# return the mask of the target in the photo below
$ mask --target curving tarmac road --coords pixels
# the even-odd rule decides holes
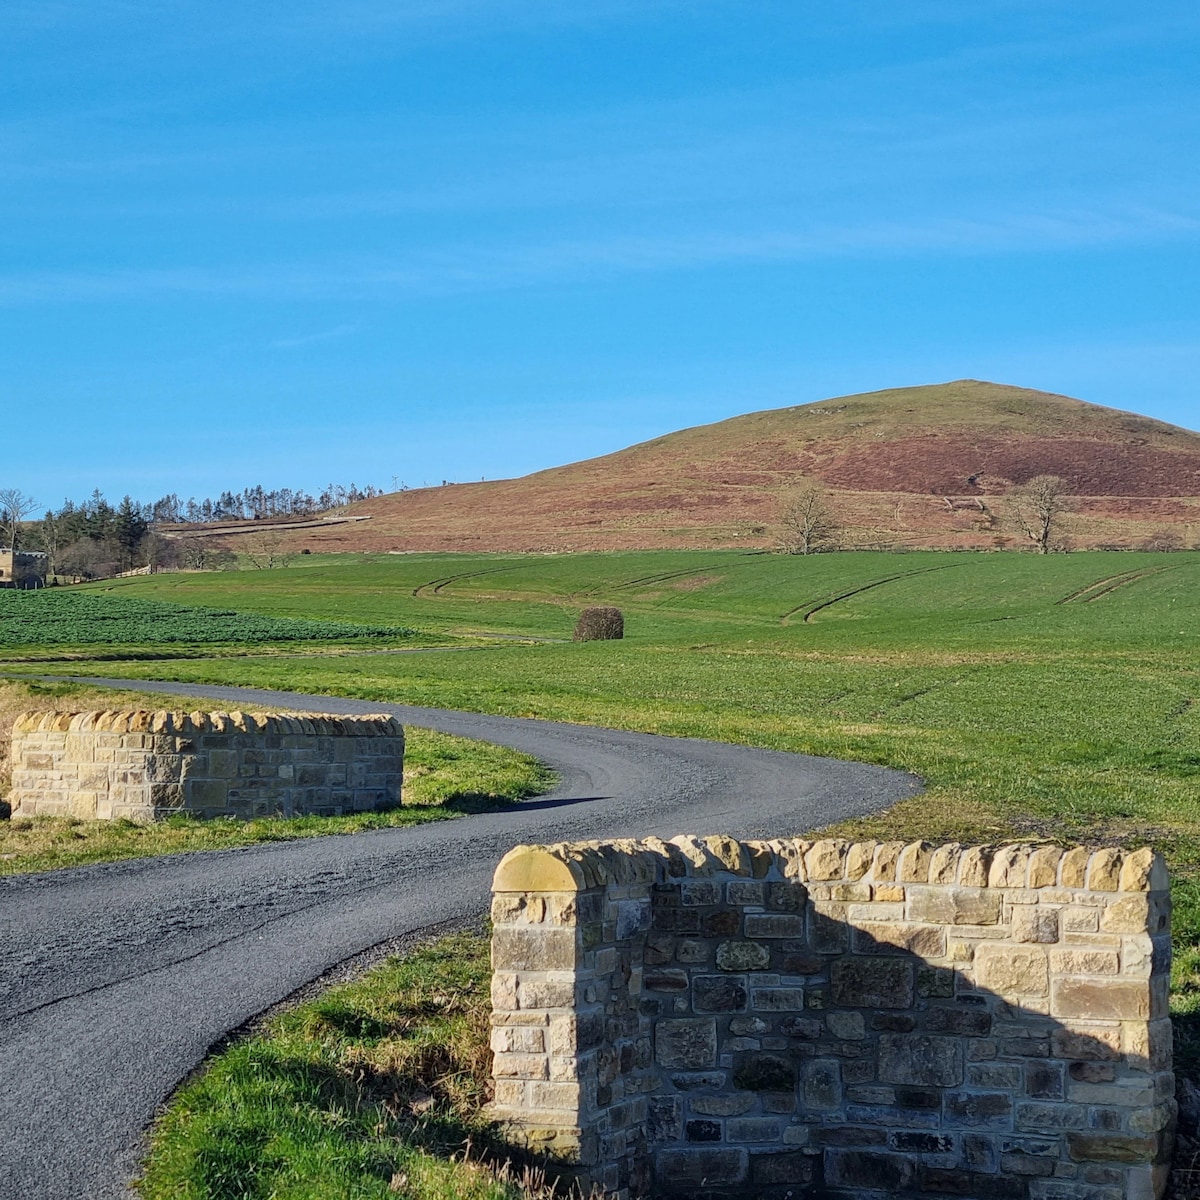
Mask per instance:
[[[92,682],[188,695],[241,708],[276,708],[343,713],[390,711],[409,724],[501,743],[536,755],[560,774],[553,793],[512,810],[416,827],[141,860],[0,879],[0,1192],[4,1200],[104,1199],[126,1196],[142,1150],[143,1132],[162,1101],[221,1037],[346,959],[389,939],[485,910],[493,865],[508,847],[522,841],[724,832],[747,838],[785,835],[888,806],[920,789],[916,778],[882,768],[738,746],[536,721],[250,689],[88,679]]]

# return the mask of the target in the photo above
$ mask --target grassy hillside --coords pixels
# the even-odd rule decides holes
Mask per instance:
[[[611,454],[509,480],[455,485],[390,494],[353,506],[346,512],[371,520],[290,534],[293,544],[319,551],[455,550],[514,551],[772,546],[784,498],[805,480],[829,487],[852,546],[992,547],[999,540],[1021,540],[1005,496],[1012,486],[1045,472],[1062,476],[1077,501],[1071,533],[1077,546],[1138,546],[1148,540],[1194,547],[1200,539],[1200,434],[1140,416],[1041,391],[973,380],[881,391],[748,414],[675,432]]]

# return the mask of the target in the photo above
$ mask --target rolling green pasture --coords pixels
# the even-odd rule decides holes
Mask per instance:
[[[157,576],[97,585],[85,593],[292,618],[410,626],[460,647],[456,652],[389,653],[302,654],[136,661],[147,648],[133,646],[119,673],[138,677],[271,686],[701,736],[888,764],[920,773],[928,791],[883,816],[854,824],[855,833],[993,840],[1027,836],[1156,844],[1169,855],[1177,884],[1177,1008],[1200,1002],[1200,554],[1082,553],[1041,558],[1026,554],[849,553],[800,558],[724,551],[594,555],[317,557],[286,570]],[[627,638],[617,643],[572,644],[567,640],[581,606],[613,603],[625,610]],[[115,674],[120,647],[107,646],[104,664],[70,663],[70,673]]]

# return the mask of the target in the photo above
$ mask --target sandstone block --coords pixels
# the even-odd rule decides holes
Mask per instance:
[[[931,863],[934,848],[927,842],[917,842],[906,846],[900,856],[897,876],[900,882],[914,882],[923,883],[928,882]]]
[[[1150,989],[1147,982],[1089,981],[1067,977],[1055,979],[1050,1012],[1057,1017],[1096,1020],[1144,1020],[1150,1017]]]
[[[975,958],[978,982],[983,986],[1002,995],[1018,995],[1035,996],[1048,994],[1049,986],[1049,964],[1046,950],[987,944],[978,948]]]
[[[1166,891],[1168,884],[1166,868],[1162,857],[1149,848],[1143,848],[1126,856],[1123,862],[1120,877],[1120,891],[1127,892]]]
[[[944,929],[934,925],[921,925],[906,923],[891,924],[865,924],[853,931],[853,947],[860,954],[892,954],[899,949],[926,959],[943,957],[945,953],[946,937]]]
[[[991,887],[1008,888],[1024,888],[1026,884],[1031,847],[1022,845],[1008,845],[1000,848],[995,854],[990,869],[988,882]]]
[[[1087,887],[1094,891],[1118,891],[1122,862],[1122,855],[1119,849],[1107,848],[1096,852],[1091,856],[1087,876]]]
[[[934,924],[965,925],[995,925],[1001,920],[1002,898],[1000,894],[985,888],[947,887],[913,887],[908,890],[907,914],[910,920]]]
[[[780,938],[794,938],[804,936],[804,920],[800,915],[768,913],[751,913],[746,915],[744,929],[747,938],[775,939]]]
[[[492,954],[494,968],[511,972],[529,972],[569,970],[576,964],[576,943],[575,930],[564,927],[542,926],[500,926],[493,931]]]
[[[1034,905],[1014,909],[1012,931],[1013,940],[1020,943],[1030,943],[1051,944],[1059,941],[1059,915],[1057,910]]]
[[[1061,886],[1065,888],[1082,888],[1086,886],[1087,868],[1092,853],[1085,847],[1077,847],[1065,852],[1060,865],[1059,880]]]
[[[992,854],[988,847],[971,847],[961,855],[959,870],[959,884],[964,887],[982,888],[988,885]]]
[[[873,881],[886,882],[895,882],[900,855],[906,845],[901,842],[895,841],[882,843],[876,846],[872,867],[869,876]]]
[[[808,880],[831,880],[844,878],[845,873],[845,864],[849,847],[846,842],[839,839],[826,839],[813,844],[805,856],[805,866]]]
[[[1030,854],[1029,861],[1027,887],[1038,889],[1055,887],[1058,877],[1058,871],[1063,851],[1058,846],[1042,846],[1037,848]]]
[[[1105,932],[1116,933],[1141,933],[1150,931],[1151,909],[1149,901],[1145,895],[1130,895],[1119,900],[1103,909],[1100,916],[1100,929]]]
[[[1117,951],[1104,948],[1079,948],[1077,949],[1058,949],[1051,952],[1051,962],[1053,971],[1057,974],[1072,975],[1098,975],[1111,976],[1119,973],[1119,956]]]

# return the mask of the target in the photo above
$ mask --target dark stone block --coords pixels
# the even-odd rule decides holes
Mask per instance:
[[[773,882],[768,885],[767,892],[767,908],[779,912],[797,913],[802,910],[807,900],[807,892],[803,885],[797,883],[783,882]]]
[[[924,1026],[928,1031],[969,1036],[986,1037],[991,1031],[992,1019],[989,1013],[969,1009],[965,1010],[946,1006],[940,1006],[929,1009],[924,1018]]]
[[[922,1166],[919,1172],[919,1183],[921,1194],[938,1195],[954,1195],[968,1197],[972,1200],[1028,1200],[1029,1192],[1027,1180],[996,1175],[986,1175],[957,1169]]]
[[[865,959],[861,958],[842,958],[833,963],[831,970],[831,980],[834,1001],[839,1005],[881,1009],[908,1009],[913,1003],[913,964],[911,960],[892,958]]]
[[[825,961],[819,957],[809,952],[795,952],[785,951],[780,960],[780,968],[783,973],[802,976],[818,974],[824,970]]]
[[[812,1128],[811,1137],[818,1145],[840,1147],[862,1146],[864,1147],[886,1145],[887,1135],[886,1130],[857,1126],[828,1126]]]
[[[692,982],[693,987],[692,994],[694,1011],[701,1013],[744,1012],[748,1004],[748,993],[744,977],[730,976],[695,976]]]
[[[655,931],[671,933],[700,933],[700,912],[696,909],[672,908],[656,907],[653,914],[653,923]]]
[[[1007,1128],[1011,1125],[1012,1097],[1002,1093],[950,1093],[944,1097],[944,1110],[946,1119],[962,1126],[973,1127]]]
[[[805,1040],[816,1040],[822,1037],[824,1032],[824,1024],[820,1019],[791,1016],[779,1020],[779,1031],[783,1036]]]
[[[896,1131],[891,1134],[889,1141],[890,1148],[908,1153],[946,1153],[954,1150],[954,1139],[948,1135],[914,1131]]]
[[[687,973],[680,969],[654,969],[645,971],[643,979],[644,986],[649,990],[677,992],[686,990],[689,982]]]
[[[736,935],[740,928],[741,914],[733,910],[719,910],[705,914],[700,923],[700,928],[704,935],[710,937],[726,937]]]
[[[1064,1089],[1063,1070],[1061,1064],[1042,1063],[1028,1063],[1025,1068],[1025,1093],[1032,1098],[1055,1100],[1064,1099]]]
[[[916,1018],[910,1014],[880,1012],[873,1015],[870,1022],[871,1029],[875,1031],[904,1033],[913,1031],[916,1027]]]
[[[789,1092],[795,1088],[797,1080],[796,1066],[788,1059],[775,1054],[763,1053],[747,1054],[734,1070],[734,1086],[741,1091]]]
[[[751,1181],[757,1185],[790,1184],[807,1184],[812,1182],[815,1171],[814,1157],[796,1151],[754,1155],[751,1159]]]
[[[941,1093],[937,1089],[908,1086],[898,1086],[895,1090],[895,1101],[896,1107],[910,1110],[935,1110],[939,1108],[941,1101]]]
[[[727,1077],[725,1073],[720,1071],[694,1073],[677,1073],[670,1076],[671,1084],[681,1091],[716,1090],[725,1086]]]
[[[975,1134],[965,1134],[962,1139],[962,1161],[965,1166],[988,1172],[995,1171],[997,1167],[997,1154],[995,1144],[989,1136]]]
[[[913,1165],[907,1157],[885,1153],[847,1149],[829,1149],[825,1155],[825,1182],[831,1186],[870,1189],[877,1191],[899,1191],[909,1186],[913,1176]]]
[[[720,1123],[716,1121],[700,1119],[687,1120],[685,1127],[686,1141],[693,1142],[719,1142],[722,1137],[722,1129]]]
[[[655,1168],[655,1193],[694,1196],[700,1187],[710,1188],[743,1183],[748,1176],[748,1156],[746,1150],[731,1148],[710,1148],[706,1149],[663,1149],[657,1154]]]

